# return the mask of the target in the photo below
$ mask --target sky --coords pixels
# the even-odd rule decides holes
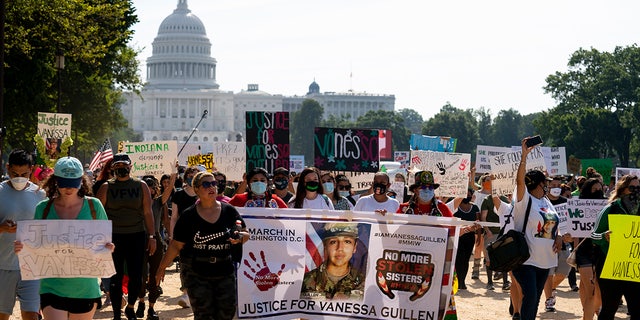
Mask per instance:
[[[629,46],[639,42],[640,30],[637,15],[640,10],[640,1],[556,1],[546,0],[528,1],[487,1],[465,0],[453,1],[395,0],[188,0],[189,9],[203,22],[212,45],[212,55],[217,61],[217,81],[221,90],[237,92],[247,88],[247,84],[259,84],[260,90],[273,94],[303,96],[314,79],[319,84],[321,92],[360,92],[395,95],[395,110],[409,108],[418,111],[426,121],[448,102],[455,107],[464,109],[485,107],[495,115],[498,111],[512,108],[524,115],[552,108],[556,103],[543,89],[546,77],[557,72],[566,72],[568,60],[573,52],[581,48],[611,52],[618,46]],[[151,54],[152,44],[161,23],[176,7],[179,0],[132,0],[139,19],[131,45],[140,51],[141,75],[146,80],[145,61]]]

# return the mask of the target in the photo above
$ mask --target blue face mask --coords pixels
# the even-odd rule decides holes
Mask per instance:
[[[419,196],[422,201],[427,202],[432,200],[434,196],[435,193],[434,190],[428,189],[421,189],[419,192]]]
[[[335,188],[334,184],[331,182],[326,182],[322,184],[324,185],[323,186],[325,193],[333,193]]]
[[[350,195],[349,191],[339,191],[339,195],[342,197],[346,197]]]
[[[250,184],[250,187],[251,191],[257,195],[264,195],[267,189],[267,184],[264,182],[259,181],[255,181]]]

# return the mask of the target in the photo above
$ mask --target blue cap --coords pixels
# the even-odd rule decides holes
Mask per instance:
[[[79,160],[73,157],[64,157],[57,160],[54,169],[54,176],[56,176],[57,182],[59,188],[79,188],[81,184],[82,176],[84,172],[83,166]]]

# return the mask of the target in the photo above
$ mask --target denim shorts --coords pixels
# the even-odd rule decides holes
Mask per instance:
[[[21,311],[30,312],[38,312],[40,308],[40,297],[39,295],[40,281],[36,280],[22,281],[19,270],[0,270],[0,282],[4,289],[0,291],[0,313],[8,314],[12,314],[16,299],[20,302]]]

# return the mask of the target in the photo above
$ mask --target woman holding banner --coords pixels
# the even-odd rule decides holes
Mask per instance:
[[[324,194],[325,191],[323,186],[320,182],[320,173],[318,169],[314,167],[307,167],[299,174],[299,181],[294,198],[289,201],[290,208],[322,209],[335,210],[332,202],[327,195]]]
[[[354,206],[347,198],[340,195],[339,189],[336,185],[336,181],[333,174],[330,172],[326,171],[321,173],[321,179],[324,191],[326,196],[330,199],[333,204],[335,210],[352,210]]]
[[[41,202],[37,205],[34,219],[51,220],[57,219],[96,220],[107,220],[107,216],[101,202],[97,199],[84,196],[90,193],[90,188],[81,163],[78,159],[71,157],[65,157],[57,160],[54,169],[54,173],[47,181],[44,186],[49,199]],[[101,293],[97,278],[78,278],[48,278],[40,280],[40,306],[45,319],[92,319],[97,309],[101,304]],[[24,246],[16,240],[14,249],[16,253],[20,252]],[[113,243],[105,243],[105,248],[113,253],[114,247]]]
[[[268,177],[269,175],[266,169],[255,167],[245,174],[245,179],[247,187],[247,191],[243,193],[238,193],[233,196],[229,202],[229,204],[238,207],[253,207],[276,208],[288,208],[287,204],[280,198],[276,195],[271,193],[268,186]]]
[[[591,235],[591,239],[595,245],[594,249],[595,259],[595,267],[596,275],[600,290],[602,306],[598,319],[613,319],[620,303],[622,295],[627,303],[630,319],[634,320],[640,318],[640,282],[634,282],[630,281],[601,278],[605,260],[609,251],[609,244],[611,231],[609,227],[609,215],[638,215],[638,209],[640,202],[640,182],[638,177],[634,175],[625,175],[618,182],[609,199],[609,203],[598,215],[594,230]]]

